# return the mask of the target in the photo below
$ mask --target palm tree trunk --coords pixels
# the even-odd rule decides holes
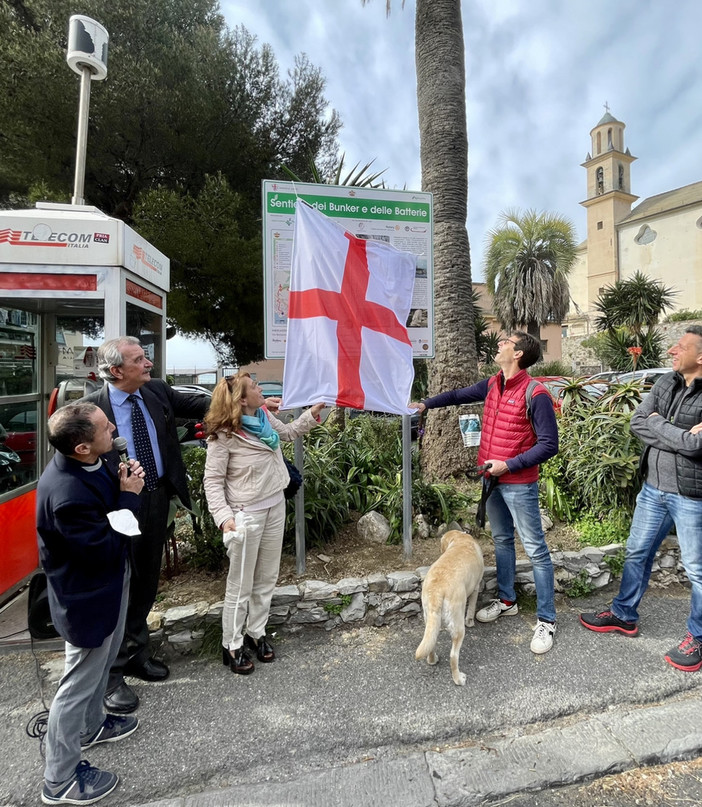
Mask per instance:
[[[416,0],[415,43],[422,179],[422,189],[434,194],[435,358],[429,365],[429,395],[465,386],[477,379],[477,365],[469,242],[466,228],[468,151],[466,115],[464,46],[460,0]],[[422,459],[423,471],[431,478],[446,478],[464,471],[475,462],[475,451],[463,448],[458,427],[457,410],[440,409],[430,412]]]
[[[527,325],[527,333],[532,336],[541,344],[541,340],[540,327],[536,320],[530,320]]]

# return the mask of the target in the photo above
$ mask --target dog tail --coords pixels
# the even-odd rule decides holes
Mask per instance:
[[[426,624],[423,638],[415,653],[415,659],[419,660],[427,658],[434,650],[436,645],[441,626],[441,613],[439,609],[431,608],[425,615]]]

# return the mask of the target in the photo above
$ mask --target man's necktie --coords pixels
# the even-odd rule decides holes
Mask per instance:
[[[154,455],[145,419],[139,403],[139,397],[132,394],[127,397],[132,406],[131,422],[132,428],[132,435],[136,452],[136,458],[141,464],[145,472],[145,486],[150,492],[157,487],[158,475]]]

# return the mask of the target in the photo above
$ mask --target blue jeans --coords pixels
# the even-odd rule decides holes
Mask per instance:
[[[687,624],[688,630],[695,638],[702,639],[702,500],[661,491],[645,482],[638,496],[626,549],[625,563],[619,593],[613,601],[611,611],[620,619],[632,622],[638,621],[638,606],[647,588],[656,552],[674,523],[676,528],[681,554],[681,560],[692,587],[691,611]]]
[[[537,597],[537,616],[541,621],[556,622],[554,595],[554,577],[553,566],[542,528],[538,499],[538,482],[525,484],[497,484],[486,503],[486,513],[490,523],[495,549],[498,590],[500,598],[509,601],[516,600],[515,584],[516,568],[515,539],[515,527],[526,553],[532,564]]]

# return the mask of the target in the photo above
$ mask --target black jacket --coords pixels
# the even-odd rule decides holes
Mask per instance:
[[[161,379],[153,379],[140,387],[140,393],[156,427],[159,450],[163,461],[164,473],[173,492],[177,494],[184,505],[189,507],[190,503],[185,466],[182,459],[181,449],[175,421],[176,417],[203,418],[207,410],[210,400],[194,395],[189,395],[175,391]],[[115,419],[109,397],[108,382],[102,388],[83,399],[96,405],[104,411],[110,421],[114,423]],[[110,468],[116,471],[119,461],[116,452],[111,452],[104,457]]]
[[[37,487],[37,533],[41,565],[47,575],[49,602],[54,625],[61,636],[75,646],[85,648],[98,647],[115,629],[119,613],[129,538],[111,528],[106,513],[126,508],[135,513],[139,507],[139,495],[120,491],[118,479],[107,469],[88,473],[82,463],[57,453],[44,470]]]
[[[683,375],[674,371],[663,376],[655,383],[649,394],[636,411],[631,420],[632,431],[644,442],[645,447],[641,456],[640,467],[645,479],[651,449],[657,449],[673,456],[678,491],[681,495],[702,500],[702,434],[692,435],[689,430],[695,425],[702,422],[702,378],[697,378],[687,387]]]

